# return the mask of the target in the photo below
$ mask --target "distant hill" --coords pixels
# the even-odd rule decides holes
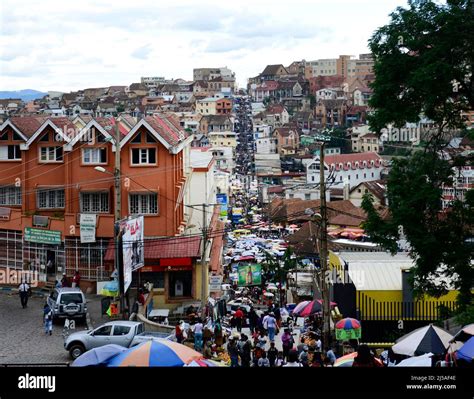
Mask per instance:
[[[12,91],[0,91],[0,99],[16,98],[17,99],[19,98],[26,102],[44,97],[47,93],[38,91],[37,90],[25,89],[26,90]]]

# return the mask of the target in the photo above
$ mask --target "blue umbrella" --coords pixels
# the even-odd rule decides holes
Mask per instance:
[[[71,365],[73,367],[98,366],[106,363],[110,359],[120,353],[121,353],[128,349],[119,345],[113,344],[110,344],[95,348],[94,348],[86,352],[77,358]]]
[[[457,354],[457,358],[459,359],[463,359],[469,362],[471,362],[474,358],[474,337],[472,337],[458,350]]]

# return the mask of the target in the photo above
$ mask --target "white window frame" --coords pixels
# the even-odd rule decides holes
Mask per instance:
[[[139,192],[129,193],[129,213],[132,215],[158,215],[159,213],[158,193],[151,193],[147,192],[145,193]],[[156,198],[156,211],[154,211],[152,202],[151,198]]]
[[[36,194],[37,200],[37,209],[65,209],[65,192],[64,188],[41,188],[43,189],[38,189]],[[44,195],[44,198],[41,197]]]
[[[83,148],[82,151],[82,164],[87,165],[106,165],[107,163],[107,149],[104,147],[93,147],[91,148]],[[100,154],[102,150],[105,150],[106,155],[106,159],[105,162],[101,162],[100,159]],[[87,162],[86,158],[86,154],[89,153],[89,159]]]
[[[18,144],[7,144],[9,145],[4,145],[0,146],[0,162],[9,161],[21,161],[21,152],[20,145]],[[13,157],[15,158],[9,158],[9,147],[12,146],[18,148],[18,152],[19,158]],[[13,152],[15,157],[16,150],[14,148]]]
[[[0,206],[22,206],[22,192],[21,188],[14,185],[7,185],[3,186],[0,186]]]
[[[80,205],[81,213],[97,214],[101,213],[105,214],[110,213],[110,197],[108,191],[104,191],[90,192],[86,191],[80,193]],[[94,198],[95,195],[98,198]]]
[[[39,148],[39,154],[38,158],[41,163],[60,163],[64,162],[64,150],[62,146],[42,146],[40,147]],[[61,148],[62,152],[62,159],[58,161],[58,153],[57,153],[59,148]],[[45,154],[47,159],[43,159],[42,155],[43,149],[47,152]],[[54,154],[54,157],[51,156]],[[53,159],[50,158],[55,158]]]
[[[158,152],[156,148],[154,147],[145,147],[141,148],[131,148],[130,151],[130,162],[132,166],[140,166],[147,165],[156,166],[158,161],[157,156],[158,158]],[[139,163],[134,163],[133,160],[133,151],[138,149],[139,153]],[[155,162],[150,164],[149,160],[150,156],[148,151],[153,150],[155,151]],[[147,159],[144,162],[143,159]],[[146,153],[143,152],[146,151]]]

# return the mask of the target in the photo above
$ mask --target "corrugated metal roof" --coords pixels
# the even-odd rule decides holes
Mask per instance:
[[[413,261],[407,254],[401,253],[392,256],[384,252],[348,252],[339,254],[340,257],[349,264],[349,274],[351,279],[355,285],[357,290],[402,290],[402,270],[410,269],[413,265]]]

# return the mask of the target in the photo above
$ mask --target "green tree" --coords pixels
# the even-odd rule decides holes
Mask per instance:
[[[369,104],[375,109],[369,119],[372,130],[379,132],[389,124],[400,128],[408,122],[418,122],[423,115],[432,120],[437,127],[436,133],[431,136],[422,151],[417,151],[407,158],[394,160],[387,184],[390,217],[388,221],[382,220],[374,208],[371,197],[365,196],[362,206],[369,216],[364,226],[372,239],[391,251],[395,253],[401,225],[404,234],[411,247],[411,255],[415,261],[414,274],[415,289],[418,293],[425,292],[439,297],[448,290],[447,278],[451,279],[459,291],[458,302],[464,310],[472,301],[471,289],[474,285],[474,270],[471,265],[472,247],[467,241],[472,235],[474,223],[474,190],[469,191],[464,202],[456,200],[448,211],[442,211],[441,198],[443,185],[451,185],[455,174],[453,168],[472,163],[472,158],[456,159],[451,163],[439,156],[446,141],[445,134],[448,129],[458,129],[464,127],[465,120],[461,115],[462,111],[474,107],[474,79],[472,71],[474,63],[474,6],[472,0],[449,0],[444,4],[428,0],[414,0],[408,2],[408,8],[398,8],[391,15],[391,23],[378,29],[368,42],[375,59],[374,71],[376,77],[372,87],[374,92]]]
[[[473,249],[468,240],[472,235],[474,223],[474,190],[468,190],[465,201],[455,200],[449,211],[443,212],[441,198],[443,185],[452,185],[454,171],[450,163],[438,157],[436,153],[418,151],[409,158],[395,159],[387,183],[387,193],[390,215],[389,220],[382,220],[374,206],[372,197],[365,196],[361,205],[368,215],[364,228],[374,241],[393,253],[397,251],[397,242],[401,233],[399,226],[403,227],[403,232],[411,248],[411,255],[415,261],[414,274],[415,290],[418,294],[425,293],[435,296],[441,296],[448,291],[450,281],[454,282],[455,288],[459,290],[458,301],[462,309],[472,301],[471,289],[474,285],[474,269],[471,264]]]
[[[265,259],[262,265],[267,280],[275,283],[279,283],[281,288],[284,284],[288,289],[288,273],[296,270],[299,264],[300,264],[300,260],[296,256],[291,248],[287,248],[281,258],[266,251],[265,254]],[[282,292],[280,289],[280,303],[283,303]]]
[[[368,118],[373,131],[380,131],[390,123],[400,128],[407,122],[418,122],[421,114],[436,122],[439,134],[434,136],[434,141],[438,140],[446,128],[458,128],[463,126],[461,111],[474,107],[474,76],[472,72],[474,61],[474,11],[473,0],[448,0],[445,5],[429,0],[410,0],[407,8],[398,7],[391,15],[391,20],[389,24],[378,29],[369,41],[369,45],[375,60],[374,70],[376,78],[372,85],[374,92],[369,104],[375,111]]]

